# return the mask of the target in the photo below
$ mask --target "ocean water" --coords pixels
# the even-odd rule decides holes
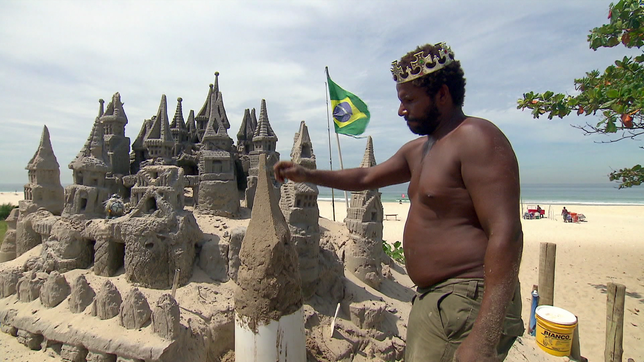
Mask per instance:
[[[526,204],[559,205],[573,205],[577,204],[598,205],[644,205],[644,185],[626,189],[618,189],[617,184],[607,182],[598,184],[521,184],[521,203]],[[382,202],[397,202],[401,201],[408,202],[407,188],[408,183],[380,188]],[[320,187],[319,199],[331,201],[331,189],[324,187]],[[334,190],[334,199],[344,201],[344,191]]]
[[[523,204],[564,205],[584,204],[593,205],[644,205],[644,185],[626,189],[618,189],[617,184],[607,182],[595,184],[522,184],[521,189],[521,200]],[[408,197],[407,193],[408,183],[380,188],[383,202],[397,202],[401,200],[408,203]],[[0,192],[23,192],[23,184],[7,184],[0,183]],[[319,187],[320,192],[319,199],[330,201],[332,193],[331,189],[324,187]],[[333,190],[334,198],[338,201],[344,201],[344,192],[340,190]],[[347,194],[350,199],[350,193]]]

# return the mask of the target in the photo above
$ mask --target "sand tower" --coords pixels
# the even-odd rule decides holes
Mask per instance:
[[[276,150],[276,144],[278,139],[270,124],[266,108],[266,101],[262,98],[260,112],[260,116],[253,137],[253,150],[250,154],[250,160],[249,175],[247,181],[247,188],[245,194],[246,206],[252,210],[258,174],[264,170],[259,170],[259,159],[262,154],[266,156],[266,166],[269,170],[269,176],[273,184],[274,178],[272,171],[273,165],[279,161],[279,154]],[[278,189],[274,193],[279,194]]]
[[[239,256],[241,263],[238,274],[237,283],[239,287],[235,293],[235,361],[306,361],[303,307],[297,252],[291,241],[289,228],[279,207],[267,167],[265,155],[259,155],[259,171],[255,201],[247,231],[243,240]]]
[[[185,146],[189,139],[188,131],[183,116],[182,103],[182,99],[180,96],[177,100],[177,104],[174,117],[170,125],[170,129],[174,143],[173,152],[173,156],[176,157],[184,150]]]
[[[299,265],[302,282],[302,292],[305,299],[311,297],[315,292],[318,283],[320,246],[319,211],[317,201],[319,190],[315,184],[307,183],[297,183],[288,181],[281,186],[280,207],[289,226],[292,241],[298,253]],[[310,169],[316,169],[316,163],[311,141],[306,124],[302,121],[299,129],[294,138],[294,142],[291,154],[291,161]]]
[[[152,161],[155,163],[169,164],[173,154],[174,141],[173,141],[168,118],[167,107],[167,100],[165,94],[162,97],[157,114],[152,123],[151,127],[146,134],[143,141],[143,145],[148,153],[146,158],[154,160],[163,160],[161,161]]]
[[[29,183],[24,186],[24,202],[33,204],[36,208],[44,208],[56,215],[60,215],[63,209],[64,199],[64,190],[60,182],[60,167],[54,154],[50,139],[48,128],[44,125],[38,149],[27,165]]]
[[[351,198],[351,202],[347,212],[345,223],[350,233],[351,237],[346,250],[345,261],[347,269],[366,283],[377,289],[382,281],[382,270],[381,263],[383,251],[382,247],[383,215],[383,208],[378,189],[373,190],[353,191]],[[363,160],[360,167],[371,167],[376,165],[372,140],[369,136]]]
[[[203,135],[199,155],[199,180],[198,207],[201,212],[224,216],[233,216],[239,212],[239,199],[235,174],[235,164],[232,151],[233,140],[228,136],[224,120],[218,112],[219,107],[211,107],[211,113]],[[215,94],[213,91],[211,103],[216,104]]]
[[[125,126],[129,123],[118,92],[113,95],[112,100],[108,105],[104,113],[100,111],[99,118],[104,130],[104,140],[110,164],[112,168],[112,173],[116,175],[125,175],[129,174],[129,157],[130,141],[129,137],[125,137]]]
[[[223,95],[219,90],[218,77],[220,72],[215,72],[215,82],[209,86],[209,91],[204,104],[194,119],[195,120],[198,138],[201,142],[206,130],[206,127],[213,111],[217,118],[216,121],[223,124],[226,129],[230,129],[230,124],[227,117],[223,103]]]
[[[108,185],[107,175],[111,168],[107,151],[104,143],[103,130],[103,126],[100,122],[99,117],[96,117],[92,130],[85,144],[77,156],[68,166],[72,170],[73,184],[65,188],[65,204],[63,213],[67,215],[74,214],[84,214],[101,216],[105,214],[103,202],[109,198],[110,191]]]

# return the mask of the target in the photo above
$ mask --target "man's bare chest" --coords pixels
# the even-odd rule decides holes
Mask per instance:
[[[453,152],[449,147],[443,147],[441,144],[432,146],[429,150],[421,149],[417,155],[411,168],[411,177],[408,193],[411,198],[423,203],[428,204],[451,202],[465,198],[469,199],[469,195],[465,187],[461,171],[461,164],[457,153]]]

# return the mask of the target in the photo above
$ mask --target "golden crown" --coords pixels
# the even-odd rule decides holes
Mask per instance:
[[[423,51],[414,54],[416,59],[410,63],[410,65],[404,69],[399,65],[397,60],[392,62],[391,72],[392,72],[394,80],[398,83],[403,83],[408,82],[423,76],[437,71],[445,67],[454,61],[454,54],[450,47],[446,43],[442,42],[434,45],[434,47],[438,48],[438,55],[429,54],[423,57]]]

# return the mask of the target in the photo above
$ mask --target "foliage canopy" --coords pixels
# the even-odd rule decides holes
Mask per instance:
[[[585,77],[574,80],[575,88],[580,93],[574,96],[550,91],[540,93],[530,92],[523,94],[523,98],[518,100],[518,109],[530,109],[534,119],[543,116],[564,118],[574,111],[579,115],[600,115],[598,124],[572,125],[588,134],[609,134],[614,136],[609,142],[614,142],[626,139],[635,139],[644,133],[644,53],[633,57],[624,56],[609,66],[601,73],[597,70],[587,72]],[[587,38],[591,49],[596,50],[601,47],[614,47],[620,45],[630,48],[640,49],[644,44],[644,0],[621,0],[615,4],[611,3],[608,16],[609,23],[593,29]],[[620,188],[641,185],[644,180],[644,169],[640,164],[612,172],[609,176],[610,181],[620,181]]]

